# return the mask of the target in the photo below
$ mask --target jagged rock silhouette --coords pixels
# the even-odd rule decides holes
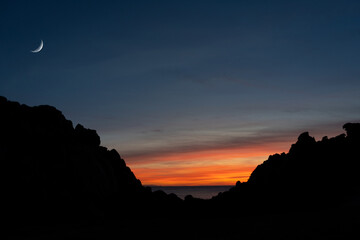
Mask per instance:
[[[332,138],[324,137],[321,141],[317,141],[306,132],[300,134],[296,143],[292,145],[288,153],[275,154],[270,156],[266,161],[256,167],[247,182],[243,183],[237,183],[235,187],[226,192],[219,195],[213,199],[217,203],[232,209],[232,213],[236,209],[243,212],[245,210],[239,209],[238,205],[246,205],[250,212],[258,211],[259,212],[279,211],[323,209],[340,206],[351,199],[356,198],[360,196],[360,177],[359,173],[360,167],[360,157],[359,153],[360,141],[360,130],[359,123],[348,123],[343,126],[347,133]]]
[[[22,225],[33,224],[73,222],[102,222],[108,216],[114,217],[118,214],[125,218],[142,210],[154,200],[171,201],[178,202],[182,200],[174,196],[152,194],[151,190],[143,187],[141,183],[116,151],[100,146],[100,139],[95,130],[88,129],[79,124],[74,128],[71,121],[67,120],[60,111],[50,106],[42,106],[32,107],[9,101],[5,97],[0,97],[0,110],[1,114],[0,123],[0,156],[3,166],[3,176],[6,181],[3,196],[5,203],[5,216],[9,225]],[[131,207],[137,205],[135,209]]]
[[[93,226],[101,226],[107,230],[100,233],[102,237],[107,234],[130,238],[134,237],[118,230],[119,226],[127,226],[139,234],[139,239],[143,239],[149,235],[155,218],[172,219],[163,221],[167,228],[166,238],[181,228],[186,221],[199,221],[203,229],[207,228],[207,218],[216,219],[221,217],[258,216],[286,214],[296,211],[314,211],[340,208],[351,202],[351,211],[359,214],[360,178],[359,172],[360,162],[359,150],[360,144],[360,123],[347,123],[343,127],[347,133],[332,138],[324,137],[321,141],[317,141],[306,132],[299,135],[297,143],[292,145],[288,153],[274,154],[255,168],[247,182],[237,182],[234,187],[209,200],[198,199],[189,195],[183,200],[172,194],[167,194],[161,191],[152,192],[149,187],[144,187],[117,152],[101,146],[100,138],[95,130],[88,129],[79,124],[74,128],[72,122],[66,119],[60,111],[50,106],[29,107],[0,97],[0,158],[2,162],[2,175],[4,179],[2,213],[6,221],[5,226],[8,232],[15,232],[30,226],[39,226],[50,229],[54,226],[87,226],[90,235]],[[252,238],[251,228],[243,227],[243,236]],[[149,225],[132,225],[139,219],[144,221]],[[192,238],[181,233],[173,238]],[[357,222],[347,218],[347,223],[353,225]],[[345,215],[337,213],[335,220]],[[137,231],[147,226],[147,231]],[[197,222],[193,222],[193,226],[199,226]]]

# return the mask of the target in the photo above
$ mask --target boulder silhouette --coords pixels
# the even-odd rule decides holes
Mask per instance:
[[[78,142],[84,144],[91,146],[96,147],[100,145],[100,138],[97,134],[95,130],[88,129],[84,128],[81,124],[78,124],[75,128],[75,136]]]
[[[348,123],[343,126],[344,130],[345,129],[347,137],[351,139],[352,141],[357,142],[359,141],[360,135],[360,123]]]

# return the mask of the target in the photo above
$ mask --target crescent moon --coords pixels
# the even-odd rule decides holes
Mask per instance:
[[[41,51],[43,47],[43,41],[41,40],[40,46],[34,50],[30,51],[33,53],[37,53]]]

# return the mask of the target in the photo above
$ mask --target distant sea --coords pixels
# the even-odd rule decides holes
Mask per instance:
[[[161,190],[168,194],[173,193],[175,194],[182,199],[183,199],[188,195],[192,195],[193,197],[205,199],[210,199],[214,196],[218,195],[219,192],[223,192],[229,190],[229,189],[234,186],[150,186],[153,191]]]

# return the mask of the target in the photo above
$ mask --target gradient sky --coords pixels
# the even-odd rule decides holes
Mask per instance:
[[[253,169],[271,154],[287,151],[301,132],[307,131],[318,139],[325,135],[334,136],[343,132],[342,125],[347,122],[360,122],[360,1],[209,1],[35,1],[2,0],[0,6],[0,95],[31,106],[43,104],[53,105],[63,112],[67,118],[88,128],[96,129],[104,146],[116,149],[144,185],[216,185],[233,184],[238,180],[245,181]],[[39,46],[41,38],[44,42],[43,50],[36,54],[29,52]]]

